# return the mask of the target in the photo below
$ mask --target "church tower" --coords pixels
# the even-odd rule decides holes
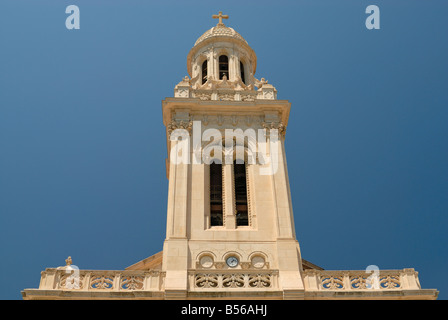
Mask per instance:
[[[163,269],[166,273],[165,286],[165,295],[180,298],[191,296],[214,296],[218,293],[225,297],[276,296],[280,295],[284,298],[296,298],[303,295],[302,266],[299,245],[296,239],[284,147],[285,131],[288,121],[290,102],[277,99],[276,89],[264,79],[258,80],[255,76],[257,61],[256,54],[243,37],[222,22],[229,17],[220,13],[213,18],[218,18],[218,24],[200,36],[187,56],[188,75],[175,88],[174,97],[163,100],[163,121],[166,126],[168,154],[167,173],[169,184],[166,238],[163,251]]]
[[[291,105],[287,100],[278,100],[276,88],[263,78],[256,79],[257,58],[254,51],[240,34],[222,22],[229,17],[220,13],[212,17],[218,19],[218,23],[198,38],[187,57],[187,75],[174,87],[174,96],[162,100],[163,122],[166,128],[167,155],[166,170],[169,179],[166,234],[162,250],[122,270],[80,270],[69,257],[64,266],[42,270],[38,289],[23,289],[22,294],[24,300],[89,299],[143,299],[148,300],[179,299],[374,299],[437,299],[438,291],[434,289],[421,289],[417,271],[411,268],[396,270],[381,270],[368,267],[364,270],[325,270],[303,259],[296,236],[284,144]]]

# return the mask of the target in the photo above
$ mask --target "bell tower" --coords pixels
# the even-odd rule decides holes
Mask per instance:
[[[286,299],[303,297],[302,263],[299,245],[296,238],[284,146],[285,132],[288,122],[290,103],[285,100],[277,100],[277,90],[263,78],[255,78],[257,62],[256,54],[245,39],[237,32],[222,22],[229,17],[220,12],[212,17],[218,19],[218,23],[199,37],[187,57],[188,76],[175,86],[173,98],[167,98],[162,102],[163,118],[166,129],[168,155],[166,165],[169,183],[166,238],[164,243],[162,269],[165,274],[165,297],[173,299],[223,297],[261,297]]]
[[[22,290],[24,300],[95,299],[157,300],[170,299],[244,299],[249,300],[272,299],[342,299],[435,300],[438,295],[437,289],[421,289],[418,273],[412,267],[395,270],[381,270],[372,264],[364,270],[325,270],[303,259],[296,238],[284,144],[291,105],[287,100],[277,100],[277,90],[263,78],[256,79],[257,56],[247,42],[238,32],[222,23],[230,17],[220,13],[212,16],[219,22],[199,37],[187,56],[187,75],[174,87],[174,96],[162,100],[163,122],[166,128],[168,194],[166,235],[162,250],[122,270],[101,270],[79,269],[69,256],[65,266],[47,268],[41,272],[39,287]]]

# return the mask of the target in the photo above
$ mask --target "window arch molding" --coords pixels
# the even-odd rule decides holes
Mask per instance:
[[[241,252],[233,250],[229,251],[228,251],[223,254],[222,253],[221,259],[224,261],[228,258],[232,256],[236,256],[239,261],[242,261],[243,257],[243,254]]]
[[[217,257],[215,253],[211,251],[202,251],[196,255],[196,260],[198,261],[202,258],[206,256],[210,256],[211,257],[215,260],[217,259]]]
[[[249,136],[237,133],[231,138],[234,140],[227,140],[222,133],[221,139],[214,139],[211,142],[207,140],[214,135],[206,136],[208,135],[203,136],[204,141],[201,142],[202,155],[202,159],[205,164],[210,164],[212,159],[221,160],[223,164],[230,164],[237,160],[241,160],[250,165],[256,164],[257,158],[257,136]],[[232,147],[226,148],[226,141],[228,146]],[[243,143],[240,143],[242,139]],[[240,156],[242,152],[243,156]]]
[[[228,138],[223,138],[223,143],[222,141],[224,152],[224,158],[226,162],[231,163],[236,160],[243,161],[249,165],[256,164],[257,158],[257,145],[258,147],[257,137],[255,131],[253,131],[254,135],[247,135],[242,131],[238,132],[234,132],[232,139]],[[226,148],[226,145],[232,145],[232,148]]]
[[[229,80],[231,75],[230,76],[231,53],[229,49],[227,48],[222,47],[220,48],[215,48],[215,50],[213,54],[213,56],[215,63],[215,70],[214,75],[216,80],[222,80],[222,74],[220,74],[220,57],[225,56],[227,57],[227,69],[226,73],[228,81]]]
[[[210,61],[210,54],[206,52],[201,52],[196,55],[194,59],[194,66],[193,71],[192,78],[198,78],[198,83],[202,83],[203,64],[207,61],[207,71],[211,70]],[[210,74],[209,72],[207,73]]]
[[[196,265],[206,269],[208,269],[212,268],[217,259],[217,257],[213,252],[209,251],[203,251],[196,255]]]
[[[247,257],[248,262],[249,261],[253,258],[259,256],[263,257],[267,262],[268,258],[268,254],[264,253],[266,252],[258,251],[253,251],[255,252],[251,252]]]
[[[267,254],[261,251],[256,251],[254,252],[253,252],[249,255],[247,260],[251,263],[251,266],[257,269],[269,268],[269,259]]]

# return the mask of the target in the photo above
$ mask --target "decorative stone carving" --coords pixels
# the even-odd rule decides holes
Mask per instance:
[[[308,282],[304,283],[312,283],[315,278],[317,281],[317,290],[328,291],[358,291],[381,290],[391,290],[404,289],[401,279],[406,273],[406,271],[392,270],[379,271],[377,274],[372,274],[365,271],[331,271],[305,270],[305,278]],[[412,278],[416,279],[416,275],[413,273]],[[407,285],[412,286],[412,284],[408,284]]]
[[[195,286],[199,288],[216,288],[218,285],[218,275],[216,274],[197,274],[195,278]]]
[[[218,269],[223,269],[225,266],[225,262],[216,262],[215,264],[215,268]]]
[[[190,133],[192,129],[193,123],[193,121],[184,121],[182,120],[180,121],[173,120],[167,125],[168,135],[171,135],[172,132],[177,129],[184,129],[188,131]]]
[[[246,101],[251,102],[256,100],[256,96],[251,94],[242,94],[241,97],[241,101]]]
[[[104,289],[102,290],[109,289],[113,289],[114,287],[114,280],[115,276],[114,275],[96,274],[92,274],[90,278],[90,289]]]
[[[251,265],[251,263],[249,262],[241,262],[241,267],[243,270],[250,269]]]
[[[262,127],[267,130],[267,133],[269,133],[269,130],[272,129],[277,129],[279,135],[284,135],[286,130],[286,128],[282,122],[262,122]]]
[[[385,289],[396,289],[401,287],[399,275],[386,275],[381,277],[380,277],[379,281],[380,285],[380,288]]]
[[[254,275],[250,275],[248,281],[249,287],[258,288],[264,288],[271,287],[271,278],[270,274],[256,274]]]
[[[224,117],[222,115],[218,115],[217,118],[218,125],[221,126],[223,125]]]
[[[223,288],[238,288],[243,287],[245,282],[244,279],[244,275],[238,274],[227,274],[223,276],[222,284],[223,283]]]
[[[82,288],[84,283],[84,276],[82,275],[68,274],[63,274],[60,278],[59,283],[59,287],[64,290],[78,290]]]
[[[207,100],[211,100],[212,94],[213,93],[195,93],[195,96],[201,100],[205,101]]]
[[[233,94],[223,93],[218,93],[218,100],[223,101],[232,101],[234,100],[234,96]]]
[[[258,87],[256,88],[261,89],[263,86],[264,85],[268,83],[268,81],[264,79],[266,78],[261,78],[261,80],[256,79],[252,74],[251,75],[253,78],[255,87]]]
[[[187,77],[189,76],[185,76],[181,82],[175,86],[174,93],[174,97],[179,98],[190,98],[191,94],[191,84],[190,86],[191,80]]]
[[[356,289],[361,290],[368,289],[368,285],[367,276],[363,276],[359,275],[361,276],[356,276],[351,278],[350,283],[352,289]]]
[[[236,290],[240,288],[255,289],[275,288],[273,279],[278,277],[278,272],[258,272],[254,273],[245,271],[243,272],[219,273],[200,273],[194,274],[194,287],[197,289],[206,289],[229,290]]]
[[[269,84],[266,83],[261,85],[263,86],[259,89],[258,90],[258,94],[257,99],[272,100],[278,99],[277,98],[277,91],[273,85]]]
[[[342,277],[334,276],[330,276],[323,278],[321,282],[322,289],[333,290],[340,290],[344,289],[344,284],[342,279],[344,279]]]
[[[123,276],[125,277],[121,277],[120,285],[120,289],[125,290],[142,290],[143,288],[144,281],[144,277],[140,276]]]
[[[233,126],[236,126],[238,122],[238,116],[236,115],[232,115],[231,117],[231,121]]]
[[[158,270],[150,270],[148,273],[149,276],[153,277],[157,277],[162,273]]]

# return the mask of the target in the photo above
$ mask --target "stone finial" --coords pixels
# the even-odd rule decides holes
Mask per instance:
[[[67,266],[70,266],[72,263],[72,259],[70,255],[65,261]]]

